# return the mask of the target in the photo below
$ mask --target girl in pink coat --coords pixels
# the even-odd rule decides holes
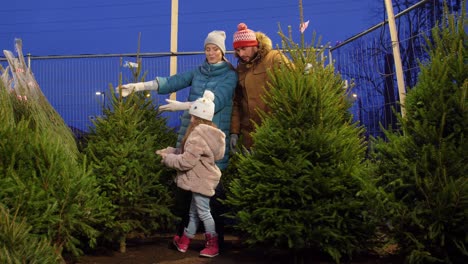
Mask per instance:
[[[191,121],[186,134],[181,143],[180,148],[169,147],[155,152],[162,157],[162,162],[167,166],[177,170],[177,175],[175,181],[178,187],[192,192],[192,197],[189,214],[190,220],[182,236],[175,236],[173,241],[175,245],[180,252],[186,252],[189,246],[190,241],[195,235],[200,221],[204,223],[206,243],[205,248],[200,252],[200,256],[213,257],[219,254],[218,239],[213,218],[210,211],[210,197],[215,194],[215,189],[219,182],[221,177],[221,172],[215,163],[218,160],[222,159],[225,153],[225,134],[213,124],[212,120],[215,108],[214,101],[215,95],[208,90],[204,92],[203,97],[198,99],[190,106],[189,113],[191,116]]]

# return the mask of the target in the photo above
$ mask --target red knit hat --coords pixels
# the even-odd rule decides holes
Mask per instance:
[[[233,45],[234,49],[236,49],[242,47],[246,47],[257,46],[258,42],[256,38],[255,32],[247,28],[247,25],[244,23],[240,23],[237,27],[237,32],[234,33],[233,38]]]

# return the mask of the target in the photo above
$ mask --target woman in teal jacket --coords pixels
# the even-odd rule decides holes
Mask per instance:
[[[199,66],[191,71],[174,75],[169,77],[157,77],[152,81],[126,84],[116,88],[117,92],[121,92],[123,97],[134,91],[155,90],[160,94],[168,94],[191,86],[188,98],[188,102],[180,102],[172,100],[165,100],[169,103],[160,107],[159,111],[174,111],[185,110],[181,119],[181,125],[178,133],[177,148],[185,134],[190,121],[190,116],[187,111],[191,103],[198,98],[202,97],[205,90],[211,90],[215,95],[215,114],[213,118],[213,123],[227,135],[229,135],[234,91],[237,84],[237,75],[235,70],[231,63],[225,57],[225,31],[211,31],[205,40],[205,50],[206,60]],[[229,137],[227,137],[225,154],[222,160],[217,161],[218,166],[222,171],[227,167],[229,156]]]
[[[167,77],[157,77],[156,79],[159,84],[158,94],[168,94],[177,91],[186,87],[191,86],[188,98],[189,103],[194,101],[198,98],[202,97],[205,90],[211,90],[215,95],[215,113],[213,119],[213,123],[227,135],[229,135],[234,90],[237,83],[237,75],[229,61],[223,60],[214,64],[212,64],[206,61],[195,69],[191,71]],[[185,134],[190,121],[190,116],[188,111],[184,111],[181,120],[181,125],[178,133],[177,148]],[[229,142],[226,142],[225,154],[222,160],[217,161],[218,166],[222,171],[227,167],[229,156]],[[172,110],[168,107],[172,104],[175,105],[181,105],[183,108],[184,103],[168,100],[168,105],[160,107],[160,110]],[[228,141],[229,137],[225,139]]]

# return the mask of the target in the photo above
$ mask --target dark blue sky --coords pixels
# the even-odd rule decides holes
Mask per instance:
[[[12,50],[15,37],[23,40],[23,52],[38,55],[133,53],[137,51],[138,36],[141,31],[141,52],[169,52],[170,44],[171,0],[82,0],[78,1],[50,0],[25,0],[21,1],[4,1],[0,10],[0,49]],[[213,30],[225,30],[227,34],[226,46],[228,50],[232,49],[232,36],[239,22],[245,22],[251,29],[262,31],[271,37],[275,45],[279,44],[278,23],[285,32],[290,25],[293,31],[293,37],[297,43],[300,39],[299,28],[299,1],[285,0],[243,0],[231,1],[179,0],[179,18],[178,51],[200,51],[207,33]],[[305,41],[311,44],[313,31],[322,38],[321,44],[329,43],[333,45],[338,41],[342,41],[382,21],[383,17],[383,1],[369,0],[352,1],[348,0],[303,0],[304,21],[310,20],[309,26],[305,33]]]

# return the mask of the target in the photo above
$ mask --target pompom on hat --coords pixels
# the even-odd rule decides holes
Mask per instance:
[[[249,29],[245,23],[241,23],[237,25],[237,31],[234,33],[233,38],[233,45],[234,49],[245,47],[257,46],[259,44],[258,43],[255,32]]]
[[[193,115],[206,120],[211,121],[214,115],[215,107],[214,101],[215,97],[214,93],[212,91],[206,90],[203,95],[203,97],[198,99],[192,103],[189,110],[189,114]]]
[[[224,55],[226,52],[225,44],[226,34],[224,31],[217,30],[213,30],[215,31],[210,32],[207,36],[204,43],[204,47],[206,47],[207,44],[213,44],[219,47]]]

